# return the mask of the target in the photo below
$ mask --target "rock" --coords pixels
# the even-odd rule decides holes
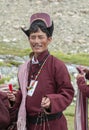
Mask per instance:
[[[3,42],[8,43],[10,43],[10,40],[8,39],[3,39]]]

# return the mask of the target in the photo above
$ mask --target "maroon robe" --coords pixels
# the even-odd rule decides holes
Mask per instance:
[[[58,59],[51,55],[50,54],[37,80],[38,82],[37,86],[33,95],[34,96],[28,96],[27,94],[26,103],[26,107],[27,115],[33,116],[38,114],[41,110],[41,103],[42,97],[46,96],[50,98],[51,103],[51,107],[50,114],[53,114],[58,112],[62,112],[69,106],[72,101],[74,94],[74,90],[72,86],[69,74],[67,69],[64,63]],[[46,56],[48,55],[48,51],[44,51],[38,58],[39,64],[31,64],[30,62],[30,67],[29,76],[27,80],[28,80],[28,85],[31,80],[32,78],[33,80],[35,76],[40,67],[40,65],[43,61]],[[67,130],[67,123],[65,118],[63,114],[61,117],[51,121],[49,121],[50,129],[53,130]],[[30,123],[28,120],[27,123],[28,121],[27,126],[28,126],[27,130],[34,130],[35,125]],[[47,126],[47,122],[46,121],[45,130],[49,130]],[[37,125],[37,129],[35,130],[39,130],[40,129],[40,125]],[[18,100],[17,98],[18,102],[20,102],[19,98]],[[32,77],[33,75],[33,79]],[[21,94],[20,92],[19,94]]]
[[[10,117],[8,109],[9,107],[9,103],[6,93],[0,91],[0,130],[6,130],[6,129],[10,122]]]

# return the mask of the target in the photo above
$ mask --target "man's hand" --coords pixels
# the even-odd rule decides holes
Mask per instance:
[[[16,99],[15,94],[18,92],[14,91],[12,92],[8,90],[7,92],[7,96],[9,100],[15,102]]]
[[[46,109],[49,109],[51,104],[50,99],[48,97],[44,97],[42,98],[41,107],[42,107]]]

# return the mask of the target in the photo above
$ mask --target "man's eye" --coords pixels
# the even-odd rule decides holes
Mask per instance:
[[[44,39],[44,37],[42,36],[40,36],[39,39]]]
[[[30,39],[35,39],[37,37],[30,37]]]

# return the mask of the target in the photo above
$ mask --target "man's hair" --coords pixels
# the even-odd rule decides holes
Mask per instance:
[[[47,28],[45,23],[41,20],[37,20],[35,21],[30,25],[29,32],[29,37],[31,33],[34,33],[38,31],[40,27],[40,29],[41,31],[45,33],[46,33],[47,37],[52,37],[53,32],[54,28],[54,26],[53,21],[51,26]]]

